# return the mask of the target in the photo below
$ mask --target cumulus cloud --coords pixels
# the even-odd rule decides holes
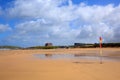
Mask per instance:
[[[10,30],[11,30],[11,29],[7,23],[6,25],[0,24],[0,33]]]
[[[14,32],[9,38],[9,40],[8,38],[9,42],[16,42],[13,40],[20,41],[24,44],[24,42],[30,42],[31,44],[31,41],[35,43],[32,44],[37,43],[43,43],[43,44],[47,42],[51,42],[55,43],[54,42],[58,44],[56,45],[60,45],[58,43],[66,44],[65,42],[70,39],[71,42],[71,36],[72,38],[75,37],[75,32],[73,29],[72,32],[70,28],[69,27],[68,22],[63,23],[59,24],[61,23],[55,23],[48,20],[49,21],[42,19],[38,19],[36,20],[27,21],[23,23],[21,23],[16,25]]]
[[[104,5],[106,6],[94,5],[90,6],[85,4],[85,3],[76,4],[72,3],[72,0],[26,0],[15,0],[13,6],[5,10],[10,18],[16,18],[25,19],[24,21],[19,23],[15,25],[15,28],[13,33],[9,38],[9,40],[14,40],[12,39],[23,42],[22,41],[27,43],[28,42],[36,44],[38,44],[46,42],[52,42],[58,45],[61,44],[70,44],[76,42],[86,42],[90,43],[91,42],[93,43],[98,41],[99,36],[102,36],[104,38],[104,42],[120,42],[120,30],[119,32],[120,26],[120,22],[119,24],[120,18],[120,6],[115,6],[112,4]],[[64,4],[67,2],[69,4]]]

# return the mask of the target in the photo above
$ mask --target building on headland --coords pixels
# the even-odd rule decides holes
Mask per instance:
[[[74,43],[74,46],[77,47],[82,47],[86,44],[80,43]]]
[[[94,45],[95,44],[91,44],[79,43],[74,43],[74,47],[93,47]]]
[[[45,43],[46,48],[47,47],[52,46],[54,45],[51,43]]]

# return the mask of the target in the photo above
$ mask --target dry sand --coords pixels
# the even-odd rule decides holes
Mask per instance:
[[[86,48],[84,49],[61,49],[43,50],[1,50],[0,53],[0,80],[120,80],[120,62],[105,62],[102,64],[99,63],[99,61],[88,61],[90,62],[84,61],[78,61],[77,59],[77,62],[73,60],[61,60],[63,59],[57,60],[44,60],[38,59],[33,56],[33,54],[53,54],[67,53],[65,54],[74,53],[88,54],[93,55],[93,54],[98,55],[99,53],[99,49],[97,48]],[[119,56],[120,58],[120,48],[104,48],[103,51],[103,55],[106,56]]]

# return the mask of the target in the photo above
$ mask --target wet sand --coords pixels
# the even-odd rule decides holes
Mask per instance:
[[[53,60],[45,60],[39,59],[33,56],[33,54],[64,54],[62,53],[71,54],[76,53],[88,55],[99,55],[99,48],[87,48],[83,49],[61,49],[43,50],[1,50],[0,53],[0,80],[120,80],[120,64],[119,60],[118,62],[107,61],[109,62],[104,62],[101,65],[99,61],[91,61],[81,60],[83,61],[75,60],[67,60],[63,59]],[[115,56],[120,57],[120,48],[104,48],[103,51],[103,56],[108,56],[112,57]]]

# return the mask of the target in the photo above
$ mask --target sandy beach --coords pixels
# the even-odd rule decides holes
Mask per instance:
[[[39,59],[32,55],[37,54],[76,54],[80,54],[91,55],[95,55],[99,56],[99,48],[77,48],[75,49],[59,49],[41,50],[0,50],[0,80],[120,80],[120,61],[103,61],[103,64],[100,64],[99,60],[88,60],[90,61],[82,60],[83,61],[77,60],[73,60],[59,59],[55,60],[47,59]],[[103,56],[116,57],[120,57],[120,48],[103,48]]]

